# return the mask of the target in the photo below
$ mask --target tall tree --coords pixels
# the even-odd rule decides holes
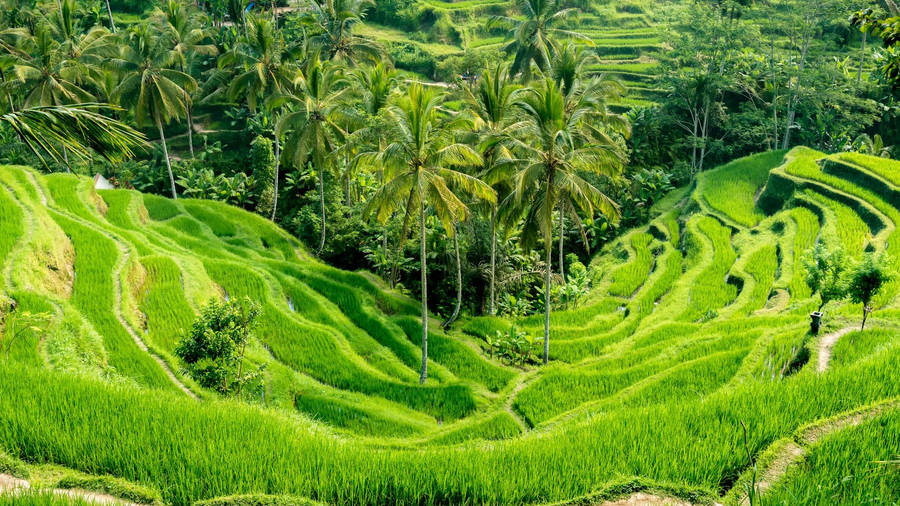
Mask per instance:
[[[791,134],[796,127],[795,121],[797,109],[802,99],[809,73],[806,69],[809,62],[809,51],[812,43],[819,38],[823,28],[823,24],[837,4],[832,0],[804,0],[793,7],[796,9],[794,22],[788,25],[791,29],[789,36],[792,50],[798,51],[796,57],[791,59],[795,62],[787,93],[784,134],[781,149],[787,149],[790,145]]]
[[[186,74],[193,75],[193,66],[198,56],[213,56],[217,54],[218,50],[211,40],[211,33],[203,27],[204,20],[202,15],[191,9],[179,0],[168,0],[162,8],[158,9],[157,16],[162,23],[163,31],[170,42],[171,48],[171,56],[176,60],[175,67]],[[188,143],[190,155],[194,157],[192,106],[192,100],[186,96],[187,108],[186,112]]]
[[[54,106],[93,101],[95,97],[84,87],[84,77],[83,68],[79,63],[66,58],[60,47],[61,45],[53,36],[49,26],[43,23],[36,26],[32,37],[27,40],[23,49],[28,56],[19,59],[14,69],[16,79],[7,81],[6,89],[14,95],[22,96],[22,107]]]
[[[196,81],[186,73],[168,67],[173,58],[167,46],[169,41],[149,24],[141,24],[132,29],[127,35],[128,44],[122,48],[121,56],[109,61],[108,65],[122,74],[121,82],[112,93],[117,103],[133,110],[136,123],[139,127],[151,121],[157,127],[168,172],[173,200],[178,198],[163,126],[171,120],[184,116],[187,112],[191,93],[196,87]]]
[[[598,59],[570,41],[564,44],[554,43],[556,50],[549,74],[565,97],[567,109],[574,107],[579,101],[583,101],[585,105],[596,109],[591,115],[591,124],[599,127],[596,140],[603,143],[611,152],[622,156],[620,147],[608,133],[627,136],[630,132],[628,122],[624,117],[609,110],[608,103],[622,98],[627,90],[621,81],[603,74],[585,80],[587,66]],[[566,283],[564,255],[565,226],[567,217],[581,230],[585,247],[587,243],[576,208],[570,196],[562,193],[558,213],[559,240],[558,247],[558,266],[561,282]]]
[[[113,46],[109,32],[105,29],[97,27],[84,34],[78,30],[75,15],[76,8],[73,0],[66,0],[59,3],[56,10],[38,21],[31,36],[25,36],[20,41],[20,47],[10,53],[18,56],[14,69],[15,78],[2,83],[9,97],[16,95],[22,96],[22,107],[56,106],[96,101],[90,90],[102,73],[98,63],[113,54]],[[65,169],[69,170],[67,146],[61,145]]]
[[[482,158],[480,169],[480,178],[494,189],[500,202],[509,194],[511,181],[517,161],[508,148],[510,141],[510,126],[514,119],[513,114],[514,110],[513,103],[514,94],[520,87],[514,83],[507,70],[502,65],[498,65],[491,71],[487,72],[480,78],[476,89],[466,88],[472,113],[475,117],[475,126],[478,137],[478,150]],[[489,314],[494,315],[496,311],[496,269],[497,247],[497,204],[490,205],[490,243],[489,302]]]
[[[276,136],[285,136],[284,155],[293,161],[295,168],[300,169],[311,163],[318,174],[321,224],[320,242],[317,251],[320,256],[324,248],[326,236],[325,172],[333,169],[336,148],[334,135],[346,133],[338,126],[346,106],[344,99],[350,90],[338,66],[329,62],[321,60],[317,52],[313,52],[297,74],[293,83],[294,91],[275,100],[286,102],[289,111],[280,120],[276,128]]]
[[[516,103],[525,118],[516,136],[518,149],[525,153],[528,160],[515,175],[507,220],[524,215],[524,224],[521,239],[528,247],[543,239],[546,257],[544,280],[545,311],[543,360],[546,365],[549,358],[551,295],[551,257],[554,217],[555,210],[562,205],[571,206],[592,217],[597,211],[613,220],[619,217],[619,207],[608,197],[578,174],[583,171],[606,175],[616,174],[622,165],[622,154],[614,147],[615,141],[603,127],[603,123],[595,124],[598,112],[597,89],[593,84],[569,99],[552,79],[545,79],[533,88],[526,88],[519,93]]]
[[[341,61],[353,66],[362,60],[377,61],[378,57],[382,55],[382,50],[374,41],[354,33],[354,26],[362,22],[362,18],[366,9],[375,5],[373,0],[309,0],[309,10],[304,19],[311,28],[310,42],[311,46],[318,48],[324,58],[330,60]]]
[[[374,139],[374,149],[368,158],[373,159],[377,172],[378,182],[380,186],[384,184],[384,172],[382,164],[378,162],[378,155],[383,151],[388,123],[385,113],[391,96],[397,88],[396,70],[379,61],[376,65],[357,68],[351,75],[354,86],[361,99],[360,104],[368,125],[367,130],[368,137]],[[388,229],[384,226],[382,236],[382,248],[385,260],[389,258]],[[395,280],[395,272],[391,272],[384,277],[388,277],[392,286]]]
[[[476,178],[455,170],[450,167],[477,166],[482,162],[477,152],[469,146],[455,142],[452,134],[453,126],[441,123],[439,106],[446,98],[442,93],[417,83],[411,85],[404,96],[389,110],[396,124],[395,141],[386,147],[382,155],[383,163],[392,169],[385,184],[376,192],[367,205],[366,214],[375,216],[382,224],[398,209],[405,209],[404,230],[411,219],[418,218],[420,229],[420,248],[422,327],[422,362],[420,383],[424,383],[427,377],[428,336],[426,221],[426,215],[429,210],[435,214],[448,234],[452,233],[454,224],[465,219],[470,210],[455,192],[462,192],[490,202],[496,199],[495,193],[488,185]]]
[[[862,304],[863,308],[863,314],[860,331],[864,330],[868,315],[874,310],[871,304],[872,300],[888,282],[892,280],[895,274],[890,268],[891,263],[882,252],[878,255],[868,252],[853,268],[847,281],[847,293],[850,297],[852,302]]]
[[[293,61],[303,47],[286,44],[284,38],[276,32],[275,27],[269,19],[259,16],[248,16],[246,31],[238,40],[232,49],[222,54],[217,61],[218,70],[214,72],[207,84],[207,96],[203,101],[214,101],[222,94],[231,102],[241,102],[246,101],[251,111],[256,111],[259,101],[268,97],[278,97],[288,95],[293,88],[293,82],[299,69]],[[274,198],[270,219],[274,221],[277,210],[279,190],[279,170],[282,158],[280,136],[276,130],[274,137],[274,150],[276,165],[274,177]],[[284,100],[273,100],[266,103],[267,108],[274,112],[284,105]],[[275,115],[275,124],[279,123]]]
[[[501,24],[511,27],[511,41],[504,47],[507,53],[515,56],[509,73],[516,74],[521,73],[523,82],[531,80],[531,63],[541,70],[546,70],[550,68],[553,51],[553,38],[568,38],[581,40],[587,43],[592,43],[589,38],[577,32],[563,28],[565,22],[575,16],[579,10],[572,8],[563,8],[559,0],[518,0],[517,4],[521,17],[503,16],[496,16],[491,19],[491,24]]]

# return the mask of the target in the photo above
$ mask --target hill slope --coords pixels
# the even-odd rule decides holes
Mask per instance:
[[[499,364],[481,352],[479,338],[512,325],[539,336],[541,319],[471,318],[451,333],[430,336],[434,375],[423,387],[417,384],[416,302],[386,290],[370,274],[339,271],[313,260],[295,240],[260,217],[213,202],[167,199],[121,190],[93,192],[89,180],[65,175],[42,176],[26,168],[0,167],[0,288],[24,310],[51,312],[51,329],[12,343],[9,360],[0,364],[0,448],[30,463],[49,462],[93,474],[110,474],[158,491],[164,501],[177,504],[237,493],[293,494],[338,504],[542,503],[590,496],[597,500],[645,489],[698,501],[738,501],[748,468],[741,422],[747,426],[747,450],[759,458],[770,497],[833,501],[832,493],[809,486],[822,476],[857,476],[840,487],[840,502],[853,503],[876,494],[885,502],[899,500],[888,473],[854,473],[871,460],[888,460],[897,437],[899,282],[891,283],[878,298],[871,331],[833,334],[856,325],[858,307],[847,304],[829,308],[826,328],[819,337],[808,335],[808,312],[815,306],[798,267],[801,254],[818,239],[841,244],[856,257],[868,247],[898,255],[900,163],[855,155],[828,155],[799,148],[742,159],[703,174],[685,199],[671,198],[652,222],[609,245],[593,262],[594,290],[579,308],[554,313],[550,367],[524,371]],[[179,335],[207,299],[248,295],[263,304],[262,322],[248,356],[266,379],[250,403],[219,400],[184,376],[172,352]],[[876,436],[848,426],[859,423],[887,427]],[[800,473],[786,456],[810,463]]]

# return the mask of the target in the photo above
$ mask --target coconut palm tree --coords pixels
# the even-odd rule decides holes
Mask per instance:
[[[522,17],[496,16],[491,19],[491,24],[501,24],[511,27],[511,41],[504,47],[507,53],[515,56],[509,73],[522,75],[523,83],[531,79],[531,64],[534,63],[542,71],[550,68],[553,51],[553,38],[578,39],[590,43],[591,39],[581,34],[560,27],[568,20],[576,15],[578,10],[574,8],[561,8],[561,3],[557,0],[517,0],[518,7]]]
[[[110,24],[110,29],[113,34],[117,33],[116,32],[116,29],[112,11],[111,9],[110,2],[109,0],[105,0],[106,7],[109,20]]]
[[[174,66],[179,70],[188,74],[192,74],[193,65],[197,56],[215,56],[218,52],[216,46],[211,41],[211,33],[203,25],[203,16],[188,8],[178,0],[168,0],[163,7],[157,9],[156,15],[171,46],[170,54],[175,61]],[[190,155],[194,156],[193,136],[192,101],[186,96],[187,108],[186,112],[188,143]]]
[[[218,68],[210,77],[205,86],[203,102],[212,102],[224,95],[229,102],[246,102],[252,111],[256,111],[259,100],[269,97],[279,97],[287,95],[292,88],[298,69],[293,60],[303,47],[286,44],[269,19],[261,16],[247,16],[246,30],[231,50],[222,54],[218,60]],[[279,179],[279,168],[281,164],[281,146],[280,137],[276,133],[274,140],[276,167],[274,178],[274,198],[271,219],[274,221],[277,212]],[[284,101],[267,101],[267,107],[273,113],[283,105]],[[274,124],[279,123],[276,115]]]
[[[317,251],[320,256],[324,248],[326,228],[325,193],[325,171],[333,169],[336,148],[335,135],[345,136],[346,132],[339,127],[346,106],[343,100],[350,90],[338,66],[326,61],[322,61],[317,53],[313,51],[297,74],[292,84],[293,91],[274,100],[280,103],[285,103],[289,111],[279,120],[276,129],[277,137],[285,136],[284,156],[288,157],[297,169],[301,169],[311,162],[319,177],[319,187],[321,226],[320,242]]]
[[[575,83],[586,75],[586,70],[589,65],[600,61],[595,52],[587,52],[583,46],[577,45],[570,40],[564,42],[552,41],[554,57],[550,65],[548,74],[567,95],[576,89]]]
[[[141,127],[149,121],[157,126],[169,177],[173,200],[178,198],[163,126],[171,120],[181,118],[187,113],[191,92],[196,89],[196,81],[186,73],[168,67],[173,58],[168,48],[168,41],[149,24],[140,24],[130,31],[127,38],[128,44],[122,48],[121,56],[108,61],[108,66],[123,75],[121,82],[113,91],[113,98],[121,105],[126,105],[133,110],[136,124]]]
[[[92,102],[96,100],[89,90],[102,73],[98,63],[113,54],[114,47],[109,32],[103,28],[95,28],[85,34],[76,30],[73,14],[75,8],[73,0],[68,0],[58,4],[58,9],[40,20],[31,35],[19,33],[19,48],[9,46],[10,54],[16,57],[14,69],[14,79],[8,79],[3,85],[8,96],[21,96],[23,107],[56,106]],[[66,145],[62,145],[63,160],[67,162],[68,157]],[[65,162],[68,171],[70,166]]]
[[[248,15],[246,31],[230,51],[223,53],[218,60],[218,67],[220,71],[211,76],[210,82],[220,92],[224,91],[229,101],[236,102],[246,102],[251,110],[255,111],[260,100],[268,96],[285,94],[291,87],[298,68],[293,62],[295,48],[288,47],[269,19],[265,17]],[[217,97],[219,93],[214,93],[206,99],[208,101]]]
[[[471,146],[455,142],[452,133],[453,125],[442,124],[439,106],[446,98],[442,93],[417,83],[411,85],[404,96],[390,107],[390,114],[396,125],[395,141],[386,147],[380,158],[389,170],[386,184],[381,187],[368,202],[366,215],[375,217],[382,224],[401,208],[405,212],[403,240],[410,220],[418,218],[420,229],[420,250],[422,325],[422,361],[420,383],[424,383],[427,377],[428,337],[427,281],[426,216],[429,210],[435,214],[449,235],[453,232],[454,225],[467,217],[469,209],[455,192],[464,192],[474,197],[493,202],[496,198],[495,192],[483,181],[450,168],[464,166],[478,166],[482,159]]]
[[[482,158],[480,169],[480,178],[494,189],[500,202],[509,193],[511,180],[517,161],[508,148],[510,127],[514,118],[513,98],[516,91],[520,87],[513,82],[511,76],[501,64],[489,72],[485,72],[475,89],[470,88],[466,89],[478,136],[478,150]],[[497,234],[497,206],[493,204],[490,208],[491,248],[489,283],[489,314],[494,315],[496,311],[496,295],[495,290],[496,274]]]
[[[362,18],[366,9],[375,5],[373,0],[309,0],[309,10],[303,20],[314,30],[310,38],[310,44],[319,50],[324,58],[331,60],[342,61],[350,65],[354,65],[363,60],[377,61],[379,56],[383,53],[380,47],[372,40],[355,34],[353,30],[355,25],[362,22]]]
[[[46,164],[45,154],[58,163],[63,155],[56,147],[60,146],[79,157],[88,159],[92,151],[110,160],[133,157],[133,148],[147,146],[146,138],[140,133],[123,123],[100,114],[103,109],[115,109],[108,105],[88,103],[68,106],[46,106],[30,107],[0,115],[0,122],[9,125],[42,163]]]
[[[36,26],[33,35],[24,42],[22,52],[14,68],[14,79],[6,80],[5,89],[12,95],[22,97],[22,107],[55,106],[83,102],[91,102],[94,98],[89,91],[85,90],[79,82],[82,77],[81,70],[76,63],[62,57],[59,50],[60,44],[53,36],[49,26],[43,23]]]
[[[375,139],[375,150],[367,154],[367,158],[377,158],[384,148],[387,119],[383,113],[387,110],[389,99],[396,89],[397,82],[396,71],[382,62],[372,66],[361,67],[352,72],[350,76],[354,87],[361,98],[360,103],[368,124],[366,135]],[[385,259],[389,258],[388,243],[388,232],[385,226],[382,236],[382,247]],[[378,183],[384,185],[384,170],[380,164],[376,163],[378,175]],[[393,286],[396,272],[391,272],[390,281]]]
[[[582,170],[605,175],[616,174],[623,164],[623,156],[616,143],[604,125],[599,93],[602,88],[593,81],[581,90],[575,90],[567,96],[553,79],[545,79],[535,87],[524,89],[517,94],[516,103],[524,117],[515,136],[517,149],[526,154],[524,163],[513,178],[513,192],[510,199],[506,219],[514,221],[520,216],[525,216],[521,239],[527,247],[539,240],[543,240],[546,257],[544,277],[545,314],[543,362],[547,364],[549,357],[551,294],[551,253],[555,210],[559,208],[567,212],[579,210],[590,216],[598,212],[614,220],[620,215],[617,205],[603,193],[579,175]]]

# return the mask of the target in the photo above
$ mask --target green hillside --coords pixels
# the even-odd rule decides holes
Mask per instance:
[[[819,305],[805,284],[801,256],[818,241],[841,245],[854,261],[870,250],[900,258],[900,162],[855,154],[828,155],[803,147],[752,156],[700,174],[694,187],[655,206],[649,224],[623,233],[591,261],[592,290],[580,306],[554,312],[550,367],[508,366],[487,352],[486,340],[512,327],[538,338],[543,335],[543,318],[466,317],[445,333],[435,319],[429,338],[430,373],[427,383],[419,385],[419,303],[386,287],[374,274],[337,270],[313,258],[297,240],[262,217],[218,202],[187,199],[173,200],[129,190],[94,191],[91,179],[65,174],[43,175],[24,167],[0,166],[0,294],[20,312],[48,313],[47,327],[2,340],[9,357],[0,359],[0,475],[32,481],[33,488],[94,490],[140,503],[187,504],[220,496],[275,494],[287,505],[310,499],[330,504],[595,504],[639,492],[704,504],[738,504],[756,481],[766,504],[900,502],[895,464],[900,441],[900,280],[891,281],[876,297],[866,331],[856,331],[863,308],[848,301],[827,306],[824,330],[811,336],[808,313]],[[246,297],[261,304],[259,324],[247,350],[248,366],[260,379],[241,401],[225,399],[196,385],[173,350],[207,300]],[[747,454],[757,463],[755,481]]]

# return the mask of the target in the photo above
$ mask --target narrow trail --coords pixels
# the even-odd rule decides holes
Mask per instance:
[[[7,256],[3,272],[3,278],[8,286],[16,286],[13,280],[13,274],[16,264],[16,260],[27,248],[31,241],[35,227],[35,220],[33,215],[21,202],[17,197],[15,191],[4,183],[0,186],[10,193],[13,200],[23,214],[23,220],[24,232]]]
[[[32,489],[31,485],[29,481],[5,474],[0,474],[0,495],[18,495],[23,494],[31,490],[38,492],[49,492],[58,496],[64,496],[73,499],[86,501],[94,504],[126,506],[138,506],[136,503],[130,502],[111,495],[77,488],[70,489],[56,488],[38,488]]]
[[[652,494],[644,492],[638,492],[626,497],[605,501],[600,505],[605,506],[691,506],[691,503],[681,499]]]
[[[122,290],[121,275],[123,270],[128,263],[131,253],[126,245],[110,235],[109,237],[115,240],[120,249],[120,258],[113,272],[115,296],[115,305],[114,310],[116,318],[122,327],[127,331],[139,348],[150,355],[158,364],[162,369],[168,378],[186,394],[193,399],[197,399],[196,394],[187,387],[173,372],[167,363],[158,355],[150,350],[146,344],[134,330],[130,324],[126,321],[122,312]]]
[[[25,171],[26,175],[38,193],[41,200],[41,204],[45,207],[49,206],[48,205],[48,198],[42,186],[39,184],[32,171]]]
[[[822,373],[827,369],[832,353],[832,349],[839,339],[848,333],[858,329],[854,326],[847,327],[826,335],[821,338],[817,346],[818,352],[817,372]]]
[[[113,270],[113,280],[115,300],[113,311],[118,322],[132,338],[139,348],[150,355],[158,364],[169,379],[186,394],[193,399],[197,399],[196,394],[187,387],[174,373],[166,362],[159,356],[151,351],[126,320],[122,312],[122,290],[121,275],[130,258],[131,253],[127,245],[116,236],[90,222],[64,210],[57,209],[55,210],[71,219],[102,234],[115,242],[120,251],[119,259]],[[42,205],[48,207],[48,197],[32,172],[26,171],[29,179],[39,193]]]
[[[757,482],[757,490],[759,495],[763,494],[782,479],[792,466],[798,465],[804,461],[809,451],[810,447],[825,437],[846,428],[855,426],[880,415],[890,410],[900,408],[900,400],[895,399],[860,410],[851,412],[808,427],[795,436],[781,448],[768,466],[759,472]],[[741,492],[739,496],[739,505],[750,505],[746,492]],[[743,480],[739,480],[734,487],[743,486]]]
[[[792,440],[785,443],[772,460],[758,475],[757,488],[759,494],[763,493],[779,481],[787,472],[790,467],[798,464],[805,460],[809,447],[824,437],[844,428],[857,425],[890,409],[900,408],[900,400],[894,400],[885,403],[879,404],[863,410],[851,412],[808,427],[798,434]],[[849,326],[823,336],[819,341],[817,345],[818,354],[817,373],[822,373],[826,371],[830,361],[832,349],[839,339],[848,333],[856,330],[856,326]],[[739,504],[748,505],[750,501],[745,492],[741,492]]]
[[[521,391],[538,377],[537,370],[536,370],[529,373],[521,375],[518,378],[515,386],[510,393],[504,405],[505,411],[512,416],[522,429],[524,433],[532,429],[521,415],[513,409],[513,403],[516,397]]]

